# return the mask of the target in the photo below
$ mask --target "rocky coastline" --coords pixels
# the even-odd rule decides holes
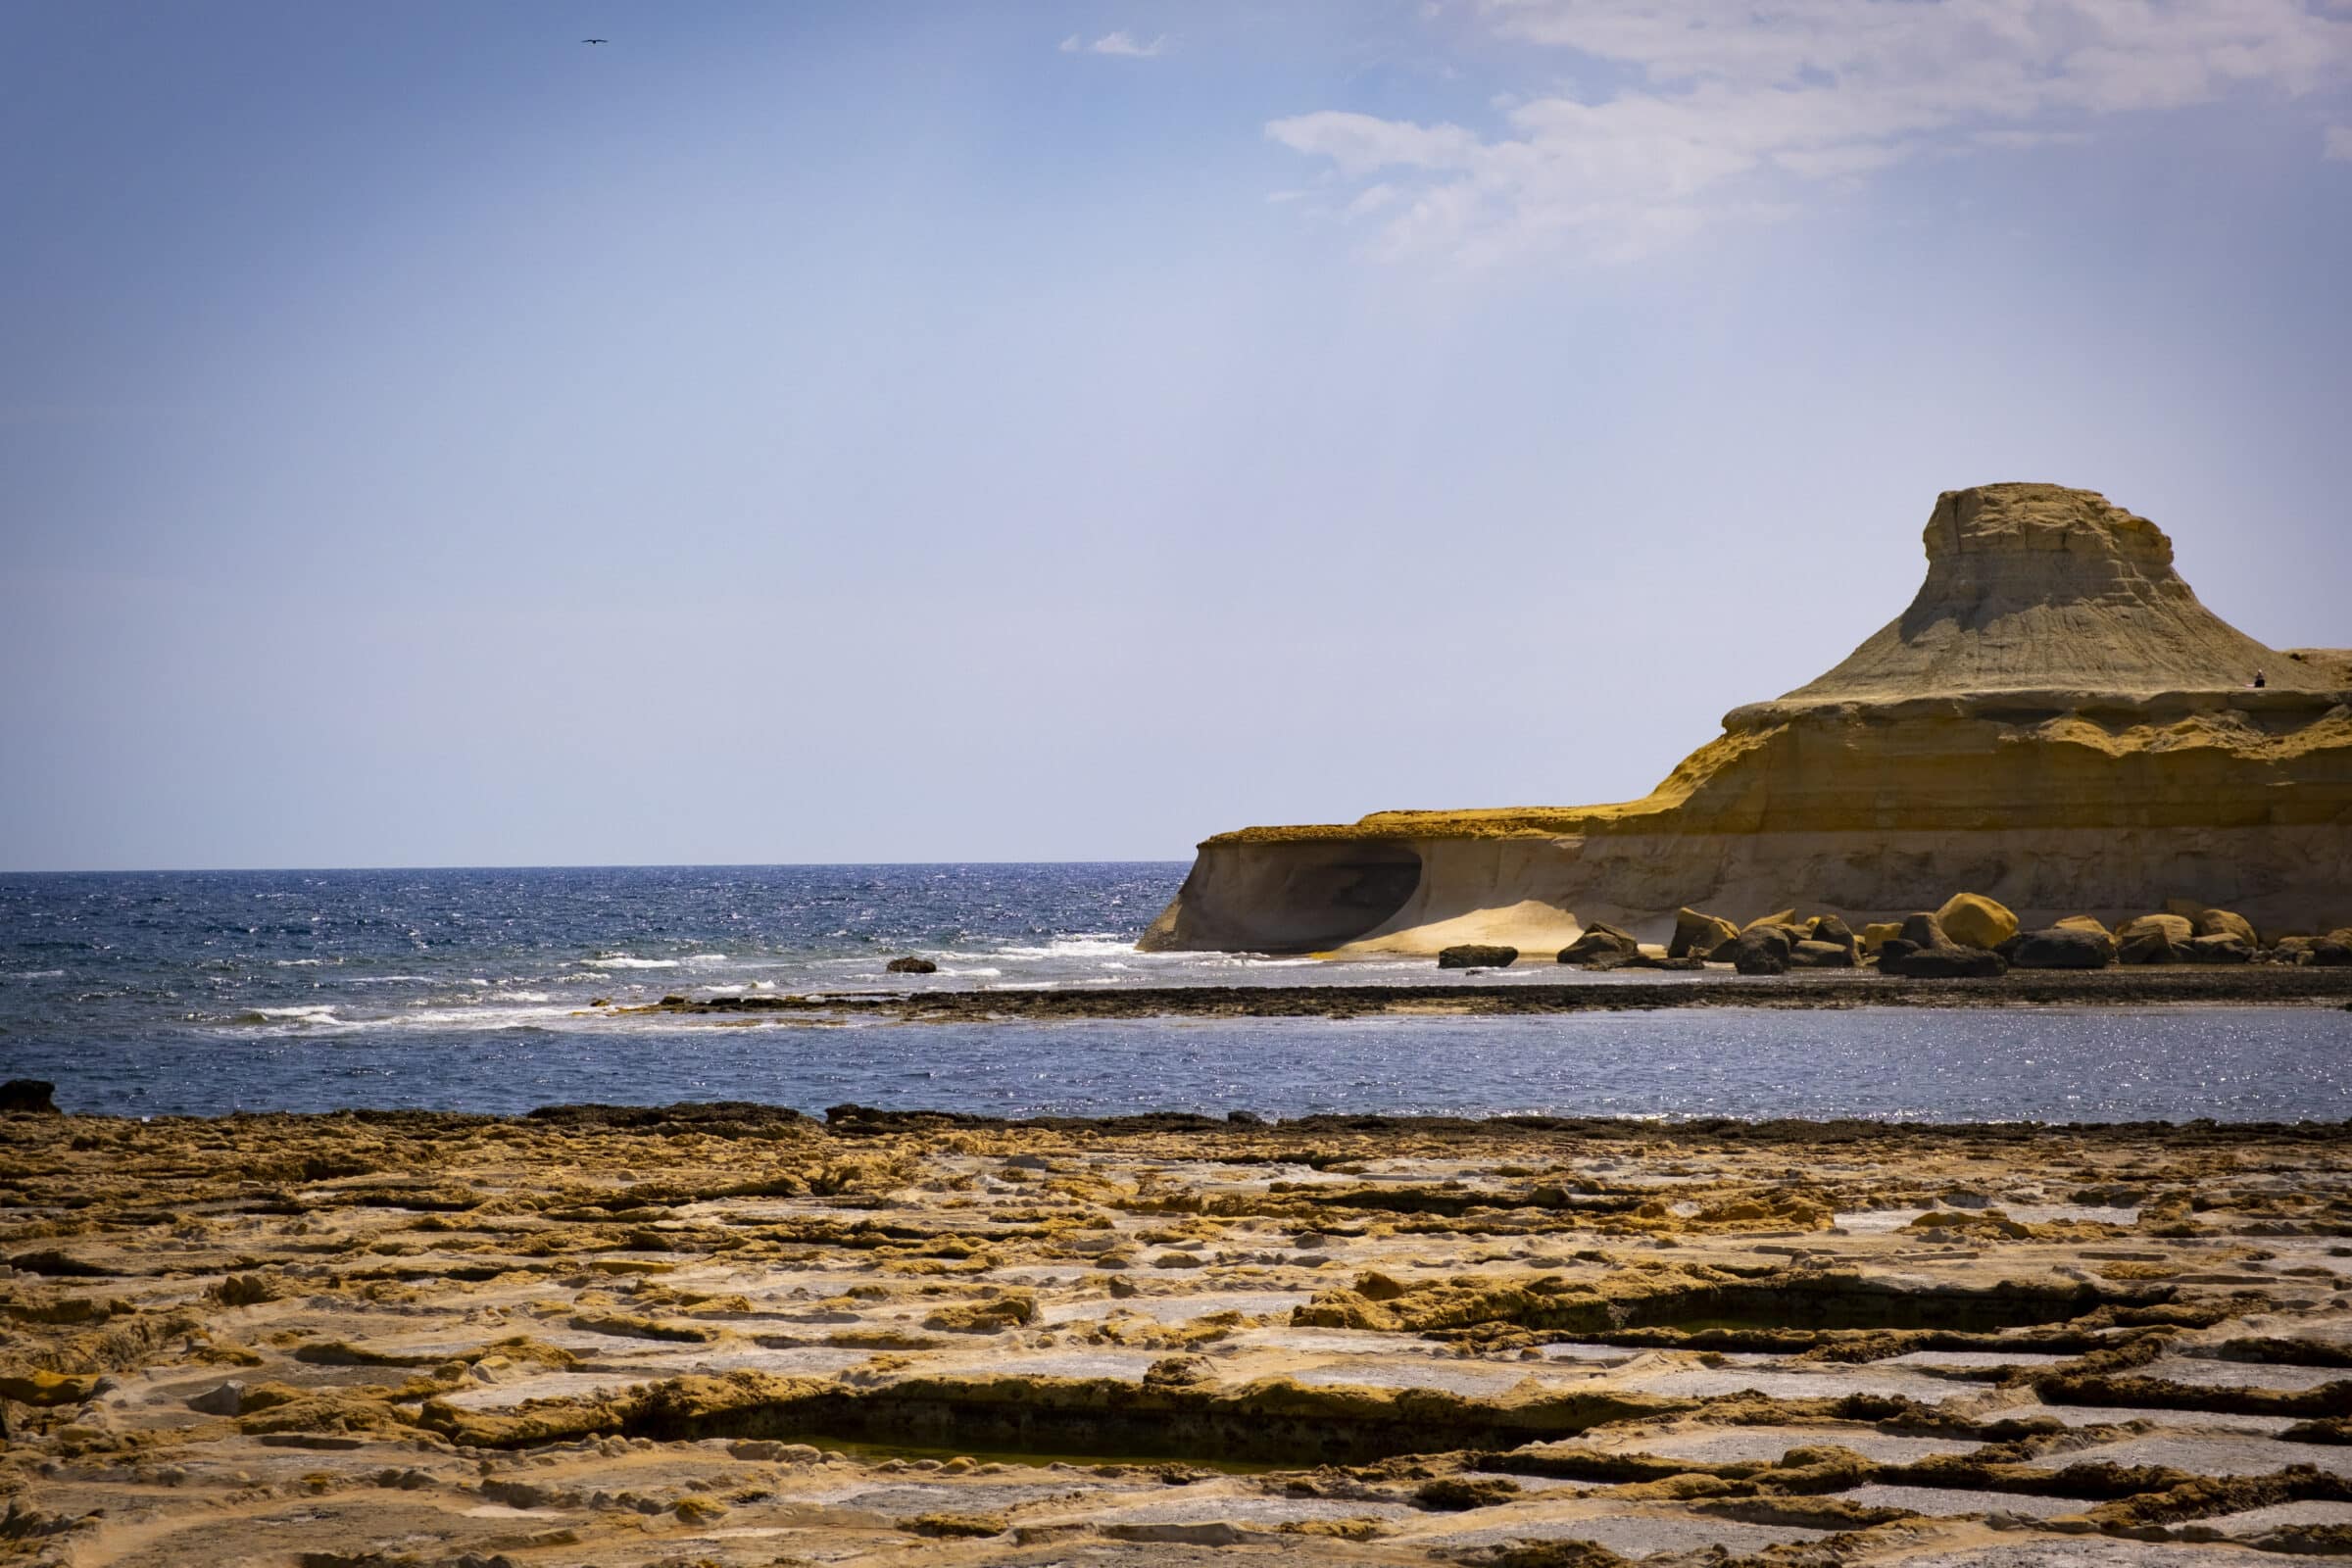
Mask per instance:
[[[1149,1115],[1024,1122],[838,1105],[822,1120],[760,1104],[565,1105],[512,1118],[410,1112],[137,1119],[0,1112],[0,1558],[127,1568],[772,1568],[781,1564],[1457,1564],[1478,1568],[1847,1567],[2243,1568],[2336,1560],[2352,1545],[2352,1133],[2346,1125],[1913,1126],[1856,1123]]]

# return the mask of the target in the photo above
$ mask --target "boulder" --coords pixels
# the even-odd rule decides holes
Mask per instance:
[[[2261,946],[2253,925],[2238,913],[2215,908],[2207,908],[2199,911],[2191,920],[2193,938],[2225,935],[2234,937],[2249,949],[2257,949]]]
[[[1608,966],[1642,969],[1673,971],[1690,971],[1703,970],[1708,960],[1694,952],[1678,957],[1659,956],[1645,949],[1618,963],[1613,963]]]
[[[2184,945],[2175,946],[2166,927],[2152,926],[2133,934],[2118,933],[2118,962],[2127,965],[2154,965],[2173,964],[2185,961]]]
[[[1880,965],[1882,972],[1906,978],[1936,979],[1996,977],[2006,972],[2007,965],[1997,953],[1955,944],[1937,949],[1916,948],[1897,958],[1889,958],[1883,948]]]
[[[1858,938],[1851,928],[1839,917],[1834,914],[1824,914],[1809,922],[1809,940],[1834,944],[1843,947],[1851,954],[1858,949]]]
[[[2256,949],[2233,934],[2217,933],[2192,937],[2187,946],[2187,957],[2190,962],[2202,964],[2242,964],[2252,961]]]
[[[1640,945],[1633,935],[1607,924],[1596,922],[1587,927],[1579,938],[1557,954],[1557,961],[1564,964],[1585,964],[1605,958],[1628,959],[1638,954]]]
[[[1795,923],[1794,908],[1788,908],[1759,917],[1742,927],[1742,931],[1753,930],[1760,927],[1791,925]]]
[[[1677,910],[1675,930],[1667,950],[1668,957],[1679,958],[1694,955],[1703,956],[1732,942],[1739,934],[1738,927],[1728,920],[1684,907]]]
[[[2306,966],[2315,962],[2315,950],[2318,939],[2301,935],[2288,935],[2280,938],[2274,946],[2271,956],[2273,962],[2297,966]]]
[[[1907,978],[1984,978],[2004,974],[2007,965],[1997,953],[1954,942],[1942,924],[1939,913],[1918,912],[1904,918],[1899,935],[1881,944],[1880,966],[1882,973]]]
[[[2018,933],[2019,923],[2015,914],[1999,903],[1980,895],[1963,893],[1952,896],[1936,912],[1937,920],[1952,941],[1963,946],[1990,952]]]
[[[2313,942],[2310,961],[2316,966],[2334,967],[2352,967],[2352,931],[2340,931]]]
[[[1901,930],[1900,922],[1873,922],[1865,925],[1859,933],[1859,942],[1863,953],[1877,955],[1886,939],[1899,937]]]
[[[2120,948],[2151,933],[2161,934],[2169,945],[2176,948],[2183,947],[2195,934],[2190,919],[2175,914],[2165,913],[2145,915],[2127,921],[2115,929],[2114,936]]]
[[[1441,969],[1490,968],[1507,967],[1516,961],[1520,954],[1516,948],[1497,945],[1464,944],[1444,949],[1437,957]]]
[[[2085,930],[2074,927],[2059,926],[2021,935],[2005,954],[2013,967],[2024,969],[2101,969],[2115,960],[2116,946],[2104,930]]]
[[[2085,915],[2071,915],[2057,920],[2051,929],[2075,930],[2093,933],[2113,943],[2116,938],[2106,925],[2095,918]]]
[[[54,1082],[29,1079],[13,1079],[0,1084],[0,1112],[18,1112],[51,1114],[59,1113],[53,1102]]]
[[[1717,955],[1720,962],[1726,956],[1741,975],[1776,975],[1784,973],[1789,966],[1793,945],[1783,928],[1776,924],[1748,928]]]
[[[912,955],[892,959],[886,966],[886,972],[897,974],[932,974],[937,972],[937,963]]]
[[[1791,967],[1816,968],[1850,968],[1856,965],[1856,955],[1853,946],[1811,939],[1792,944],[1788,961]]]

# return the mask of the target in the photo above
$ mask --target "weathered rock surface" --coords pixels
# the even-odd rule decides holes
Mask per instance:
[[[885,967],[887,973],[931,974],[937,972],[938,965],[933,961],[912,955],[894,958]]]
[[[1439,966],[1446,969],[1509,967],[1519,956],[1518,949],[1508,946],[1465,944],[1446,948],[1439,954]]]
[[[2005,954],[2012,967],[2027,969],[2102,969],[2116,959],[2115,942],[2104,932],[2062,926],[2022,934]]]
[[[1681,958],[1694,955],[1703,957],[1736,939],[1740,928],[1729,920],[1685,907],[1677,911],[1673,934],[1668,946],[1668,957]]]
[[[1581,965],[1607,959],[1623,960],[1637,956],[1641,945],[1633,935],[1609,925],[1597,922],[1586,929],[1584,935],[1558,953],[1557,961],[1564,964]]]
[[[1604,808],[1377,812],[1352,825],[1250,829],[1206,841],[1182,891],[1144,940],[1151,948],[1427,953],[1469,939],[1553,952],[1597,920],[1649,940],[1667,940],[1683,907],[1779,923],[1791,900],[1864,927],[1973,890],[2040,930],[2071,914],[2118,922],[2173,899],[2230,910],[2265,931],[2334,930],[2352,914],[2352,655],[2269,649],[2207,612],[2174,568],[2171,543],[2155,525],[2082,490],[2005,483],[1942,495],[1927,527],[1928,577],[1911,607],[1825,675],[1779,700],[1743,707],[1644,800]]]
[[[1917,911],[1903,920],[1900,935],[1882,944],[1879,966],[1884,974],[1922,979],[1959,979],[1994,977],[2006,972],[2007,965],[1997,953],[1953,941],[1936,914]]]
[[[1789,966],[1794,946],[1784,926],[1765,925],[1749,928],[1716,954],[1716,961],[1731,961],[1741,975],[1771,975],[1785,973]]]
[[[1996,950],[2019,931],[2019,922],[2013,912],[1995,901],[1974,894],[1955,894],[1937,910],[1937,922],[1951,940],[1961,945],[1988,951]]]
[[[2352,1143],[2339,1125],[2009,1127],[1326,1116],[1268,1126],[1179,1116],[1017,1122],[912,1111],[817,1119],[739,1104],[566,1108],[518,1118],[414,1113],[0,1120],[0,1256],[68,1244],[96,1273],[0,1279],[6,1561],[133,1568],[860,1564],[1162,1568],[1229,1561],[1340,1568],[1497,1560],[1493,1542],[1612,1540],[1627,1553],[1510,1554],[1510,1563],[1800,1563],[1829,1568],[2089,1564],[2178,1568],[2341,1562],[2328,1526],[2352,1493],[2352,1308],[2338,1245],[2352,1222]],[[283,1280],[290,1289],[226,1297],[228,1278]]]

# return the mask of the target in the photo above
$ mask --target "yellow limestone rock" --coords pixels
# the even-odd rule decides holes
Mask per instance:
[[[2114,935],[2119,946],[2146,934],[2159,933],[2175,948],[2184,948],[2194,933],[2191,920],[2179,915],[2166,913],[2145,915],[2128,920],[2116,928]]]
[[[2228,935],[2235,937],[2250,947],[2260,946],[2253,926],[2242,915],[2227,910],[2209,908],[2200,910],[2190,921],[2194,936]]]
[[[2102,922],[2087,915],[2069,915],[2053,922],[2055,928],[2088,932],[2113,941],[2114,933]]]
[[[1470,939],[1550,952],[1600,920],[1651,942],[1669,937],[1679,908],[1829,908],[1857,928],[1938,906],[1954,888],[1972,889],[2036,929],[2065,914],[2121,922],[2175,898],[2229,909],[2265,930],[2335,930],[2352,921],[2352,652],[2270,649],[2210,612],[2175,569],[2172,543],[2156,525],[2088,491],[2022,482],[1945,492],[1924,530],[1927,575],[1912,605],[1821,677],[1776,700],[1740,707],[1644,799],[1613,806],[1379,811],[1352,824],[1252,828],[1205,840],[1183,889],[1143,939],[1146,949],[1422,954]]]
[[[1678,958],[1693,955],[1704,957],[1739,935],[1740,931],[1731,921],[1686,907],[1677,910],[1673,934],[1667,948],[1667,956]]]
[[[1963,893],[1956,895],[1942,905],[1936,912],[1938,921],[1953,940],[1967,946],[1990,951],[2016,934],[2019,929],[2018,918],[2010,909],[1995,901],[1979,895]]]
[[[1761,928],[1793,925],[1795,921],[1795,912],[1793,906],[1769,913],[1749,922],[1742,928],[1742,932]]]
[[[1861,950],[1867,954],[1877,954],[1886,940],[1899,936],[1902,928],[1901,921],[1867,922],[1858,933]]]

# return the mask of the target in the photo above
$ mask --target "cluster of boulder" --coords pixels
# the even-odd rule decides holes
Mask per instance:
[[[1638,968],[1690,969],[1727,963],[1744,975],[1779,975],[1791,969],[1875,967],[1882,973],[1913,978],[1995,977],[2011,969],[2098,969],[2113,965],[2273,963],[2352,967],[2352,927],[2320,936],[2283,934],[2266,943],[2247,920],[2234,912],[2175,903],[2164,912],[2135,917],[2112,929],[2090,916],[2069,916],[2044,929],[2025,931],[2011,909],[1983,895],[1962,893],[1936,909],[1854,929],[1835,913],[1799,920],[1791,907],[1741,925],[1690,908],[1680,909],[1671,941],[1663,947],[1642,943],[1614,926],[1596,922],[1557,955],[1557,962],[1592,969]],[[1438,956],[1441,968],[1505,967],[1518,960],[1519,951],[1508,946],[1465,945],[1446,949]]]

